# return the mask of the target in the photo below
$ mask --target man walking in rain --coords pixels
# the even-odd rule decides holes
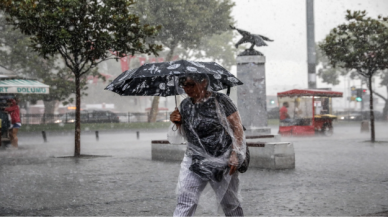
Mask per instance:
[[[227,95],[211,91],[209,87],[209,78],[203,74],[193,74],[179,79],[179,84],[184,90],[188,97],[182,101],[179,110],[175,110],[170,116],[170,120],[175,123],[178,129],[187,141],[187,150],[181,165],[177,189],[177,205],[173,216],[190,216],[194,215],[197,207],[200,195],[208,183],[209,183],[216,194],[217,200],[221,206],[226,216],[243,216],[243,212],[239,198],[239,180],[237,170],[245,158],[246,145],[245,144],[245,137],[239,114],[236,107]]]

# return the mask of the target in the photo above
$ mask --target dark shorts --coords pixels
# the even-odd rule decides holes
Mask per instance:
[[[21,126],[21,124],[20,123],[16,123],[12,125],[12,128],[20,128]]]

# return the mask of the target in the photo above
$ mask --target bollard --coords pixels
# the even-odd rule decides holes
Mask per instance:
[[[95,131],[96,141],[99,141],[99,132],[97,131]]]
[[[0,119],[0,146],[2,146],[2,140],[1,142],[2,138],[2,119]]]
[[[136,132],[137,138],[138,140],[140,136],[139,135],[139,131]]]
[[[369,132],[369,121],[365,120],[361,121],[361,132]]]
[[[45,131],[42,131],[42,135],[44,142],[47,142],[47,139]]]

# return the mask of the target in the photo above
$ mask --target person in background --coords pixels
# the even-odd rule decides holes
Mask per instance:
[[[10,137],[11,143],[14,148],[18,148],[18,139],[17,135],[18,131],[21,126],[20,113],[20,109],[18,105],[17,106],[17,102],[15,99],[11,99],[7,101],[9,102],[7,103],[10,105],[3,110],[7,112],[10,114],[11,118],[11,122]]]
[[[293,121],[290,117],[288,113],[288,109],[287,109],[289,106],[288,102],[284,102],[282,107],[280,108],[279,112],[280,117],[279,117],[281,122],[290,123],[294,122]]]

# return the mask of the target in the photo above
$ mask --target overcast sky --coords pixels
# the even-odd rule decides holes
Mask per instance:
[[[297,88],[307,88],[307,69],[306,24],[306,0],[235,0],[236,4],[233,13],[237,27],[254,33],[264,35],[274,40],[274,42],[268,42],[269,46],[257,48],[256,49],[264,53],[267,59],[266,69],[267,79],[267,90],[268,94],[274,94],[284,89]],[[314,0],[315,26],[315,39],[317,42],[323,40],[330,30],[340,24],[345,22],[345,14],[347,9],[354,10],[366,10],[370,16],[375,17],[380,14],[384,16],[388,16],[388,0]],[[318,87],[326,87],[329,85],[318,83]],[[335,88],[344,88],[341,84]]]

